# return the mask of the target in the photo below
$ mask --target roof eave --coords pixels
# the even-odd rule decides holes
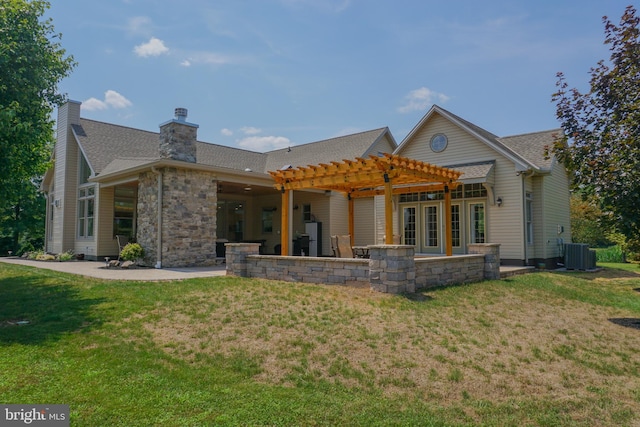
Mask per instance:
[[[186,169],[216,173],[220,173],[226,175],[232,175],[248,179],[253,179],[257,181],[267,180],[270,185],[273,181],[269,175],[261,172],[247,171],[242,171],[235,169],[181,161],[168,159],[158,159],[137,166],[120,170],[110,173],[97,175],[89,178],[89,181],[104,184],[109,184],[110,182],[119,181],[135,175],[155,169],[166,167],[172,167],[180,169]]]

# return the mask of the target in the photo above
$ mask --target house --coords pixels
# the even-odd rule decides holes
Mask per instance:
[[[69,250],[85,254],[86,259],[100,260],[118,255],[117,234],[133,236],[146,250],[145,263],[158,267],[210,265],[224,249],[224,242],[259,241],[265,253],[276,253],[280,242],[280,196],[268,171],[288,165],[295,166],[393,151],[397,145],[388,128],[383,128],[265,153],[260,153],[196,141],[198,125],[187,122],[186,109],[176,109],[176,117],[160,125],[159,132],[151,132],[80,118],[80,102],[69,101],[58,109],[57,139],[53,155],[53,167],[44,175],[43,188],[48,195],[45,251],[58,253]],[[295,194],[292,200],[292,236],[304,235],[309,223],[322,224],[319,238],[315,238],[314,255],[331,255],[329,235],[345,233],[346,222],[343,212],[347,203],[342,196],[321,191],[306,191]]]
[[[454,253],[465,253],[467,243],[500,243],[501,264],[543,266],[553,269],[561,261],[564,243],[570,243],[569,178],[566,169],[554,158],[544,154],[563,130],[559,129],[506,137],[499,137],[437,106],[433,106],[400,144],[393,153],[464,172],[460,186],[452,192],[452,240]],[[398,201],[398,223],[397,230],[401,230],[404,244],[416,245],[416,253],[441,254],[444,246],[442,193],[422,193],[401,195]]]
[[[42,186],[47,195],[46,251],[56,253],[71,250],[98,261],[118,254],[117,235],[134,237],[145,249],[145,264],[160,267],[210,265],[223,255],[226,242],[260,242],[262,254],[280,253],[282,198],[269,171],[393,153],[461,171],[460,185],[452,190],[452,228],[454,253],[465,253],[466,243],[499,242],[504,263],[554,266],[561,255],[560,240],[570,237],[568,176],[557,160],[544,158],[544,150],[558,131],[500,138],[434,105],[399,146],[387,127],[263,153],[255,152],[197,141],[198,125],[188,122],[186,109],[176,108],[174,118],[161,124],[157,133],[81,118],[79,102],[70,101],[59,108],[57,138],[53,154],[53,165],[44,178]],[[347,199],[338,192],[309,189],[294,192],[288,207],[290,250],[295,255],[331,256],[330,235],[347,233]],[[415,245],[417,253],[442,254],[444,249],[442,196],[438,191],[394,195],[394,228],[404,244]],[[384,242],[384,198],[377,196],[355,200],[355,245],[375,244]]]

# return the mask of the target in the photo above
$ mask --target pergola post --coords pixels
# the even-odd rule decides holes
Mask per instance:
[[[289,220],[290,196],[291,190],[285,190],[283,186],[282,190],[281,231],[281,255],[285,256],[289,255]]]
[[[445,212],[445,225],[446,247],[446,256],[453,256],[452,245],[452,223],[451,200],[451,195],[450,190],[448,185],[444,185],[444,190]]]
[[[389,176],[385,172],[384,177],[384,185],[385,207],[385,244],[389,245],[393,244],[393,204],[392,200],[393,192],[393,187]]]
[[[350,242],[351,246],[354,246],[355,242],[354,234],[355,232],[354,217],[354,200],[351,196],[350,194],[347,195],[348,201],[348,227],[350,238]]]

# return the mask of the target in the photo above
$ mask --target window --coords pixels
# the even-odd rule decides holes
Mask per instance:
[[[451,227],[452,233],[452,247],[461,247],[460,220],[460,205],[456,204],[457,205],[451,205],[451,221],[452,229]]]
[[[404,244],[409,245],[416,245],[416,207],[410,206],[412,207],[403,207],[403,222]]]
[[[303,221],[306,222],[312,222],[311,205],[309,204],[303,204],[303,212],[302,210],[303,217]]]
[[[526,222],[527,244],[533,244],[533,197],[532,193],[526,193]]]
[[[485,243],[485,218],[484,203],[478,203],[476,204],[470,204],[470,211],[471,243]]]
[[[272,208],[263,208],[262,213],[262,232],[265,233],[272,233],[273,231],[273,215],[274,209]]]
[[[80,157],[79,176],[79,184],[83,184],[88,183],[88,179],[91,175],[91,169],[88,164],[84,156],[81,153]]]
[[[49,201],[49,207],[48,228],[47,230],[48,234],[48,238],[51,239],[53,238],[53,228],[54,220],[55,198],[55,194],[51,194],[50,193],[48,203]]]
[[[426,206],[424,210],[425,215],[424,219],[425,223],[425,246],[430,247],[438,247],[438,230],[439,226],[438,215],[438,206]]]
[[[94,236],[94,219],[95,197],[95,186],[91,186],[87,187],[79,188],[78,209],[78,237],[85,238],[90,238]]]
[[[116,186],[114,192],[114,218],[113,235],[124,235],[131,238],[135,236],[135,218],[137,198],[137,188],[133,186]]]

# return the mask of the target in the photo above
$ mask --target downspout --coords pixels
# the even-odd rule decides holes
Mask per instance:
[[[157,259],[155,267],[157,269],[162,269],[162,216],[163,194],[162,188],[163,182],[163,176],[161,171],[152,166],[152,172],[157,175],[157,190],[158,194],[157,201],[158,206],[157,213],[157,239],[156,257]]]

